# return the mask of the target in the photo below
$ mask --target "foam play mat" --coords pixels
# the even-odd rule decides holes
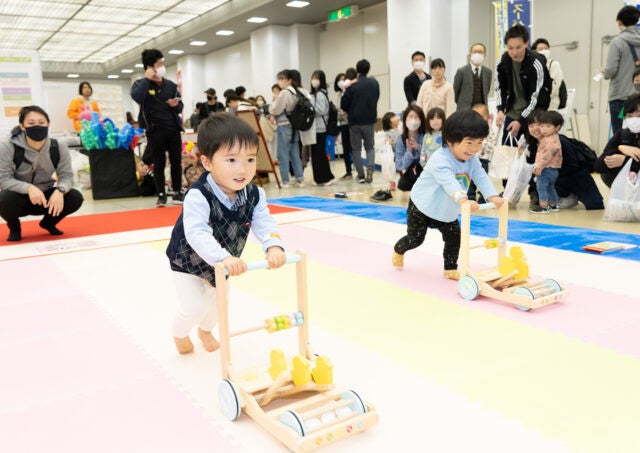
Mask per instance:
[[[632,254],[590,255],[561,246],[541,247],[534,239],[554,226],[530,224],[508,239],[524,249],[532,275],[557,279],[570,293],[566,300],[525,313],[506,303],[482,297],[469,301],[458,296],[456,282],[442,278],[442,242],[438,231],[429,230],[424,245],[406,254],[402,272],[391,267],[392,246],[405,232],[400,209],[356,203],[298,197],[271,201],[288,254],[301,249],[307,257],[310,338],[315,351],[331,358],[335,383],[356,391],[375,406],[381,421],[364,433],[324,446],[322,452],[430,451],[435,452],[640,452],[640,391],[640,301],[634,276],[640,275],[640,264]],[[171,229],[164,219],[155,224],[92,235],[0,247],[0,271],[3,276],[0,323],[0,402],[0,451],[15,452],[211,451],[284,452],[286,448],[244,414],[235,422],[227,421],[219,409],[220,354],[206,352],[198,342],[194,353],[180,357],[175,351],[170,328],[176,305],[172,276],[164,253]],[[278,270],[257,270],[230,279],[230,320],[238,329],[261,323],[267,317],[291,311],[295,305],[294,268],[288,265]],[[270,350],[279,347],[288,355],[297,349],[294,331],[274,333],[258,332],[232,341],[233,354],[241,366],[267,362]],[[259,243],[252,236],[242,257],[250,261],[264,259]],[[474,250],[471,264],[480,267],[492,263],[491,250]],[[471,231],[475,242],[492,235],[490,221]],[[625,242],[638,240],[626,234]]]

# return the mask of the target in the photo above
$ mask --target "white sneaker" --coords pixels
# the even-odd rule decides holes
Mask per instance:
[[[290,188],[290,187],[289,183],[282,183],[281,185],[281,189],[285,190]]]
[[[560,209],[568,209],[574,207],[578,205],[578,199],[577,195],[573,194],[571,194],[567,197],[561,197],[558,204]]]
[[[297,180],[296,183],[296,187],[305,187],[305,184],[303,180]]]

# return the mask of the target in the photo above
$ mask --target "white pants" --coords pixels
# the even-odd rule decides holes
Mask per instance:
[[[178,312],[175,317],[173,325],[173,336],[179,338],[183,338],[188,336],[192,328],[196,325],[204,331],[210,332],[215,326],[217,321],[216,288],[212,286],[209,282],[196,276],[182,272],[172,271],[178,299]]]

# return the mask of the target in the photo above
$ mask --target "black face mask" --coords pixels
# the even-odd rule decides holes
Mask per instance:
[[[48,126],[32,126],[30,127],[26,127],[25,130],[27,137],[35,141],[42,141],[46,139],[48,135]]]
[[[211,101],[212,100],[214,99],[213,96],[207,96],[207,100]]]

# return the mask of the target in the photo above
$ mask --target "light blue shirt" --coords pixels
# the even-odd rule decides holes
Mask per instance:
[[[401,135],[399,135],[395,143],[395,163],[397,171],[404,171],[408,169],[413,165],[419,162],[420,156],[420,151],[422,147],[424,135],[418,132],[414,138],[418,145],[417,149],[413,150],[413,151],[407,148],[405,138]]]
[[[208,201],[199,190],[189,190],[185,197],[183,207],[183,221],[185,236],[190,245],[196,253],[212,266],[231,255],[227,250],[223,248],[213,236],[212,229],[208,224],[210,216],[210,207]],[[254,210],[251,225],[251,232],[262,242],[264,253],[272,246],[278,246],[285,250],[284,246],[279,236],[276,223],[269,212],[263,188],[258,187],[259,193],[259,201]],[[226,208],[233,210],[247,202],[246,187],[238,192],[235,201],[231,201],[227,195],[220,189],[208,173],[206,182],[212,187],[214,195]]]
[[[486,198],[498,195],[493,184],[484,170],[478,157],[474,156],[468,161],[461,162],[454,157],[447,147],[442,147],[434,152],[411,190],[410,198],[417,208],[428,217],[443,222],[451,222],[456,220],[460,211],[460,207],[456,200],[456,196],[465,195],[472,180]]]

